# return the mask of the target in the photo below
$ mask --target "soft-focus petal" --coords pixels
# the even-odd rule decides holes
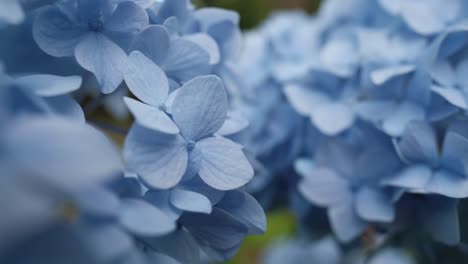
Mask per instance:
[[[468,172],[468,155],[467,157],[468,149],[468,139],[456,132],[449,131],[447,132],[443,143],[442,158],[442,165],[448,169],[458,173],[465,176]]]
[[[207,34],[197,33],[199,34],[194,34],[184,37],[184,39],[191,41],[195,43],[204,49],[210,56],[210,64],[214,65],[219,63],[221,58],[220,51],[218,46],[215,40],[208,35]]]
[[[322,168],[317,168],[311,172],[311,175],[301,181],[299,185],[299,192],[309,201],[317,205],[326,207],[340,204],[350,199],[351,197],[351,192],[350,187],[346,179],[340,177],[330,170]]]
[[[286,86],[284,91],[287,98],[296,111],[302,115],[310,116],[314,109],[317,109],[320,104],[329,103],[329,98],[322,93],[314,91],[313,89],[309,89],[301,85],[290,84]]]
[[[409,189],[411,191],[419,191],[424,190],[427,184],[430,180],[433,173],[431,168],[425,165],[418,165],[414,166],[410,166],[404,169],[397,174],[389,178],[384,180],[384,184],[391,186],[405,188]]]
[[[415,66],[411,65],[400,65],[402,66],[397,66],[385,68],[373,71],[370,76],[372,81],[375,85],[381,85],[385,83],[393,78],[410,73],[415,70]]]
[[[397,145],[397,150],[399,154],[404,161],[411,162],[424,162],[436,166],[438,162],[439,153],[437,142],[436,133],[431,125],[425,122],[411,122],[406,128],[400,140]]]
[[[459,198],[459,199],[468,197],[468,179],[463,175],[457,174],[447,170],[437,170],[434,174],[430,181],[428,183],[426,187],[427,191],[449,197],[454,198]]]
[[[383,130],[387,133],[392,136],[397,136],[401,135],[404,131],[407,125],[412,121],[417,121],[424,120],[425,116],[423,109],[419,106],[414,104],[408,103],[402,103],[393,113],[389,118],[384,121],[383,125]]]
[[[132,233],[138,236],[158,236],[167,234],[176,229],[175,222],[162,212],[162,211],[143,200],[137,199],[126,199],[122,201],[119,220],[122,226]]]
[[[45,118],[25,118],[20,120],[9,129],[5,139],[6,151],[18,164],[22,168],[29,170],[53,184],[68,189],[73,189],[108,180],[117,175],[122,169],[120,156],[116,149],[104,135],[95,129],[85,124],[54,117]]]
[[[312,114],[311,119],[314,125],[323,133],[330,136],[336,135],[342,132],[350,127],[354,123],[355,116],[350,107],[340,103],[321,104]]]
[[[51,75],[41,74],[36,75],[29,75],[15,79],[15,83],[24,88],[40,96],[46,97],[62,95],[73,92],[81,87],[82,79],[80,76],[72,76],[66,77]]]
[[[381,190],[374,188],[368,188],[364,187],[357,193],[356,200],[356,208],[357,212],[360,217],[369,221],[385,222],[389,222],[393,221],[395,217],[395,213],[394,206],[389,196]]]
[[[465,96],[460,90],[452,88],[446,88],[440,87],[434,84],[431,88],[432,91],[438,94],[450,103],[457,107],[464,109],[467,109],[468,107],[465,97]]]
[[[349,242],[354,239],[358,236],[364,231],[367,226],[367,224],[358,217],[355,212],[351,201],[347,201],[332,207],[328,209],[328,215],[330,222],[333,231],[340,241],[345,242]]]

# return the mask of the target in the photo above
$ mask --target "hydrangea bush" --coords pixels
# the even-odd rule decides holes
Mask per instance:
[[[458,208],[461,200],[468,197],[468,4],[463,0],[327,0],[315,16],[300,12],[276,13],[255,31],[240,33],[238,14],[221,8],[197,8],[187,0],[2,0],[0,7],[0,166],[2,174],[0,181],[0,263],[113,263],[193,263],[226,261],[234,256],[247,236],[263,234],[267,228],[264,210],[287,207],[296,214],[299,225],[295,237],[277,243],[262,254],[263,263],[331,263],[409,264],[434,260],[430,247],[439,242],[466,253],[468,247],[461,242]]]

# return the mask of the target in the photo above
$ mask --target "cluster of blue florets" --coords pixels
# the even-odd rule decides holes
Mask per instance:
[[[211,260],[224,260],[234,256],[246,235],[263,233],[267,227],[263,210],[254,198],[242,189],[254,176],[254,171],[241,145],[225,137],[246,127],[245,120],[232,115],[228,90],[237,90],[237,77],[232,62],[239,52],[241,36],[238,14],[226,10],[211,8],[197,9],[187,0],[152,1],[130,0],[89,0],[23,1],[10,0],[0,3],[0,30],[3,67],[0,78],[0,163],[2,175],[0,179],[2,218],[0,222],[0,263],[198,263],[202,252]],[[128,132],[89,118],[102,105],[117,119],[123,119],[129,111],[135,120]],[[125,132],[122,152],[102,132]]]
[[[0,263],[197,263],[202,259],[221,261],[233,257],[246,236],[266,232],[266,219],[263,209],[287,205],[296,212],[301,223],[299,237],[279,244],[263,254],[266,264],[315,260],[321,263],[412,263],[412,258],[396,247],[408,247],[401,238],[430,236],[434,241],[461,246],[458,205],[468,194],[468,2],[460,0],[326,0],[316,16],[295,12],[275,14],[256,30],[246,33],[243,43],[237,13],[217,8],[196,8],[187,0],[3,0],[0,4],[0,202]],[[108,119],[124,121],[131,114],[133,122],[125,129],[96,119],[97,109],[109,114]],[[368,248],[343,252],[339,242],[352,249],[360,237]],[[121,146],[108,138],[109,134],[122,134]],[[323,214],[326,218],[325,229],[319,219]],[[321,239],[311,243],[310,237]]]
[[[246,33],[245,51],[241,59],[239,69],[246,84],[234,99],[236,109],[247,116],[251,125],[243,133],[240,141],[259,163],[259,178],[249,185],[261,201],[272,207],[279,201],[271,198],[288,189],[290,193],[289,205],[304,219],[318,219],[320,214],[307,218],[312,213],[317,213],[316,207],[325,208],[329,226],[340,242],[349,243],[370,232],[393,238],[394,234],[415,230],[430,235],[434,240],[452,245],[460,243],[460,231],[457,206],[460,200],[468,197],[468,75],[467,2],[459,0],[420,0],[416,1],[394,0],[330,0],[324,2],[318,14],[312,16],[301,12],[276,13],[256,30]]]

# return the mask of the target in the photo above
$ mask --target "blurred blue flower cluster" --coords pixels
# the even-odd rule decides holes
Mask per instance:
[[[238,14],[223,9],[209,8],[197,9],[187,0],[20,0],[9,0],[0,2],[0,60],[4,62],[0,74],[0,183],[0,207],[3,215],[0,220],[0,263],[199,263],[202,250],[209,259],[220,261],[232,258],[247,235],[263,233],[267,227],[263,208],[242,188],[254,177],[254,170],[241,145],[226,137],[246,128],[247,120],[232,110],[229,91],[239,90],[240,81],[232,62],[240,50],[241,33],[238,27]],[[102,105],[118,118],[128,110],[135,120],[125,137],[122,153],[105,135],[103,131],[126,132],[93,119],[93,112]]]
[[[310,15],[297,11],[275,14],[256,30],[246,33],[245,49],[238,66],[245,84],[233,98],[235,110],[246,114],[251,125],[238,137],[258,164],[255,168],[257,175],[249,186],[260,199],[266,199],[268,206],[278,206],[275,193],[288,190],[290,194],[289,204],[306,223],[310,213],[317,213],[316,207],[325,208],[330,228],[341,243],[349,243],[370,232],[382,234],[389,240],[402,233],[416,230],[446,244],[455,245],[460,242],[458,200],[468,197],[468,70],[467,55],[468,48],[467,29],[468,7],[465,0],[420,0],[416,1],[394,0],[327,0],[316,15]]]

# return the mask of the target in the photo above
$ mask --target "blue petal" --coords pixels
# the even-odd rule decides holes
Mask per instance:
[[[151,25],[137,35],[134,40],[132,46],[132,50],[137,50],[143,53],[147,57],[160,66],[165,59],[168,53],[170,46],[170,38],[169,34],[165,28],[161,26],[155,25]]]
[[[13,124],[6,137],[6,152],[17,162],[19,166],[32,172],[52,184],[71,190],[110,179],[122,170],[120,155],[116,149],[104,135],[95,129],[82,123],[78,123],[55,117],[45,117],[43,118],[24,118]]]
[[[86,122],[85,115],[80,105],[74,100],[70,96],[65,95],[61,96],[49,97],[44,99],[48,106],[50,110],[54,113],[64,117],[78,121],[84,123]]]
[[[127,56],[123,50],[105,36],[99,33],[88,33],[76,47],[75,52],[76,59],[81,66],[94,74],[100,86],[102,93],[107,94],[111,93],[116,90],[123,80],[123,73],[127,65]]]
[[[450,103],[455,106],[463,109],[467,109],[468,107],[465,97],[465,96],[460,90],[453,88],[448,87],[446,88],[440,87],[436,85],[432,85],[431,88],[432,91],[438,94]]]
[[[355,116],[351,108],[341,103],[331,103],[320,105],[312,114],[311,119],[314,125],[323,133],[330,136],[336,135],[342,132],[350,127],[354,122]]]
[[[25,15],[19,1],[17,0],[4,0],[0,5],[0,24],[1,24],[5,22],[9,24],[19,24],[24,20],[25,16]]]
[[[414,260],[404,251],[391,248],[387,248],[378,252],[373,256],[369,260],[368,264],[413,264]]]
[[[114,33],[137,33],[146,27],[149,23],[149,19],[147,14],[145,10],[136,3],[132,1],[126,1],[119,4],[116,9],[113,13],[111,17],[105,23],[105,27],[106,31],[110,31]]]
[[[179,133],[179,130],[170,117],[158,108],[144,104],[133,99],[126,97],[125,96],[124,100],[127,106],[132,113],[136,120],[141,126],[160,132],[168,134],[175,135]]]
[[[201,213],[210,214],[212,210],[212,206],[208,198],[203,195],[196,192],[189,191],[181,189],[174,189],[170,195],[170,202],[177,208],[181,210],[196,213]]]
[[[79,76],[72,76],[66,77],[51,75],[41,74],[36,75],[29,75],[21,77],[15,79],[15,83],[27,90],[32,92],[40,96],[46,97],[62,95],[78,90],[81,86],[82,82],[82,78]]]
[[[357,212],[360,217],[369,221],[384,222],[390,222],[394,220],[395,216],[395,209],[390,197],[386,195],[383,190],[379,190],[375,188],[364,187],[359,190],[356,197],[356,208]]]
[[[187,213],[182,216],[181,222],[194,237],[201,246],[211,247],[221,249],[229,249],[239,244],[247,234],[248,230],[242,223],[226,213],[218,209],[214,208],[212,214],[208,215],[204,214]]]
[[[318,106],[322,104],[328,103],[330,100],[324,93],[318,92],[310,88],[307,88],[301,85],[290,84],[285,87],[284,91],[287,98],[290,103],[299,114],[307,116],[311,115]]]
[[[171,41],[170,48],[164,62],[161,66],[166,72],[168,76],[180,82],[188,81],[198,76],[202,75],[209,74],[211,70],[210,59],[210,54],[198,45],[189,40],[179,39],[175,39]]]
[[[428,207],[425,208],[425,215],[423,220],[429,232],[435,240],[449,245],[457,245],[460,241],[460,229],[458,211],[458,200],[454,199],[450,199],[442,197],[437,196],[428,197]]]
[[[348,77],[352,75],[357,68],[358,60],[357,51],[351,40],[351,39],[340,37],[336,38],[333,38],[325,43],[320,53],[320,62],[323,67],[328,71],[340,77]]]
[[[170,203],[171,190],[158,191],[154,190],[150,190],[145,193],[144,198],[147,201],[161,210],[169,217],[175,221],[177,221],[180,217],[182,215],[183,211],[179,209],[172,205],[171,201]]]
[[[220,137],[214,138],[215,137],[202,140],[196,144],[195,148],[200,151],[201,158],[200,167],[198,172],[203,181],[212,187],[219,190],[230,190],[238,188],[246,184],[252,179],[254,172],[252,167],[243,152],[240,146],[229,140]]]
[[[398,106],[389,118],[384,121],[382,127],[385,132],[392,136],[397,136],[401,135],[404,131],[407,125],[412,121],[425,120],[425,115],[424,110],[419,106],[415,104],[405,102]]]
[[[364,231],[367,226],[368,225],[355,214],[353,203],[349,200],[342,203],[332,207],[328,209],[328,215],[332,229],[334,233],[340,241],[345,243],[349,242],[354,239],[358,236]]]
[[[132,93],[139,99],[146,103],[155,107],[159,107],[163,105],[168,97],[169,89],[169,82],[164,72],[154,63],[139,51],[133,51],[129,56],[127,66],[124,73],[125,82]]]
[[[391,115],[396,106],[393,101],[383,100],[372,100],[368,101],[361,102],[355,105],[354,110],[358,116],[366,121],[372,122],[377,124]]]
[[[165,235],[175,230],[176,226],[175,222],[160,210],[143,200],[137,199],[126,199],[122,201],[122,205],[120,211],[121,213],[119,219],[120,223],[130,232],[138,236],[148,237]]]
[[[188,161],[188,153],[185,146],[185,142],[180,136],[164,135],[151,130],[146,129],[137,125],[134,125],[127,136],[124,149],[124,155],[128,163],[129,168],[138,174],[146,185],[152,188],[161,189],[167,189],[175,186],[182,178],[186,170]]]
[[[346,179],[340,177],[330,170],[322,168],[317,168],[312,171],[310,175],[302,180],[299,185],[299,192],[308,200],[316,205],[326,207],[340,204],[350,199],[351,199],[351,190],[349,184]]]
[[[460,1],[456,0],[442,1],[436,0],[431,2],[419,1],[407,1],[403,3],[402,16],[408,25],[416,32],[422,35],[429,35],[440,32],[446,27],[447,23],[456,18],[460,9]]]
[[[456,79],[458,84],[462,87],[467,87],[468,85],[468,76],[467,78],[466,73],[468,70],[468,60],[464,59],[466,60],[463,60],[457,65],[456,70]]]
[[[425,165],[416,165],[414,166],[410,166],[404,169],[399,173],[395,175],[390,178],[384,180],[383,183],[386,185],[403,188],[409,189],[409,191],[420,192],[425,192],[424,190],[427,184],[430,180],[433,174],[432,169]]]
[[[199,193],[207,197],[210,201],[212,205],[215,205],[221,201],[225,194],[225,192],[213,188],[208,185],[199,177],[192,177],[194,178],[182,182],[182,188],[195,192]]]
[[[80,209],[87,215],[95,216],[99,217],[112,218],[118,215],[120,204],[119,198],[113,192],[106,189],[102,187],[95,186],[84,191],[77,193],[75,197]]]
[[[240,17],[238,13],[229,10],[218,8],[209,7],[207,8],[201,8],[195,11],[195,16],[201,24],[203,30],[207,30],[211,26],[215,24],[223,22],[228,21],[234,24],[239,24]]]
[[[441,169],[441,170],[436,171],[431,179],[428,183],[426,187],[427,191],[449,197],[454,198],[459,198],[459,199],[468,197],[468,179],[463,175],[458,174],[450,171]]]
[[[466,175],[468,171],[468,155],[467,157],[468,149],[468,139],[462,135],[454,131],[450,131],[446,133],[443,145],[442,156],[442,165],[446,168],[462,175]]]
[[[203,33],[200,33],[196,34],[192,34],[184,37],[184,39],[191,41],[198,45],[206,51],[210,56],[210,64],[214,65],[219,63],[221,58],[220,50],[219,49],[218,45],[214,39],[208,35]]]
[[[216,134],[223,136],[228,136],[236,134],[244,130],[245,129],[249,126],[249,122],[244,116],[237,112],[230,112],[227,114],[227,118],[222,127],[218,130]]]
[[[187,0],[173,0],[171,1],[164,1],[158,11],[156,16],[152,17],[153,22],[158,24],[162,24],[165,20],[171,17],[176,17],[183,25],[189,18],[189,1]]]
[[[267,228],[266,217],[262,207],[260,205],[252,196],[245,192],[235,190],[227,192],[222,201],[218,203],[216,207],[224,211],[243,223],[248,227],[249,234],[254,235],[259,235],[265,233]]]
[[[48,54],[57,57],[65,57],[74,55],[75,47],[82,39],[86,31],[75,24],[55,6],[51,6],[45,8],[39,12],[33,25],[33,36],[35,41],[42,50]]]
[[[415,66],[411,65],[399,65],[397,66],[389,67],[373,71],[370,76],[372,81],[375,85],[382,85],[394,78],[411,73],[415,70]]]
[[[440,60],[435,63],[434,64],[431,69],[431,77],[438,83],[443,86],[447,86],[452,87],[456,85],[456,83],[457,79],[454,71],[448,61]]]
[[[425,122],[412,122],[406,127],[405,131],[401,137],[401,139],[396,146],[398,153],[404,161],[411,162],[423,162],[435,166],[438,164],[438,160],[439,158],[437,141],[436,134],[432,126]]]
[[[227,96],[224,90],[222,81],[217,76],[201,76],[187,83],[181,88],[176,97],[172,106],[172,113],[174,121],[178,126],[183,136],[189,140],[197,140],[213,134],[221,128],[226,119],[227,113]]]
[[[82,241],[86,241],[86,247],[89,247],[90,253],[97,262],[105,263],[109,262],[114,261],[131,250],[133,249],[133,242],[132,238],[117,226],[111,225],[103,226],[96,227],[88,228],[90,230],[81,230]],[[112,243],[108,242],[112,241]]]
[[[181,229],[169,234],[161,237],[145,239],[145,240],[152,248],[169,256],[173,258],[181,263],[198,263],[200,256],[200,251],[199,247],[197,243],[191,235],[191,234],[184,229]],[[159,264],[161,262],[155,262]]]

